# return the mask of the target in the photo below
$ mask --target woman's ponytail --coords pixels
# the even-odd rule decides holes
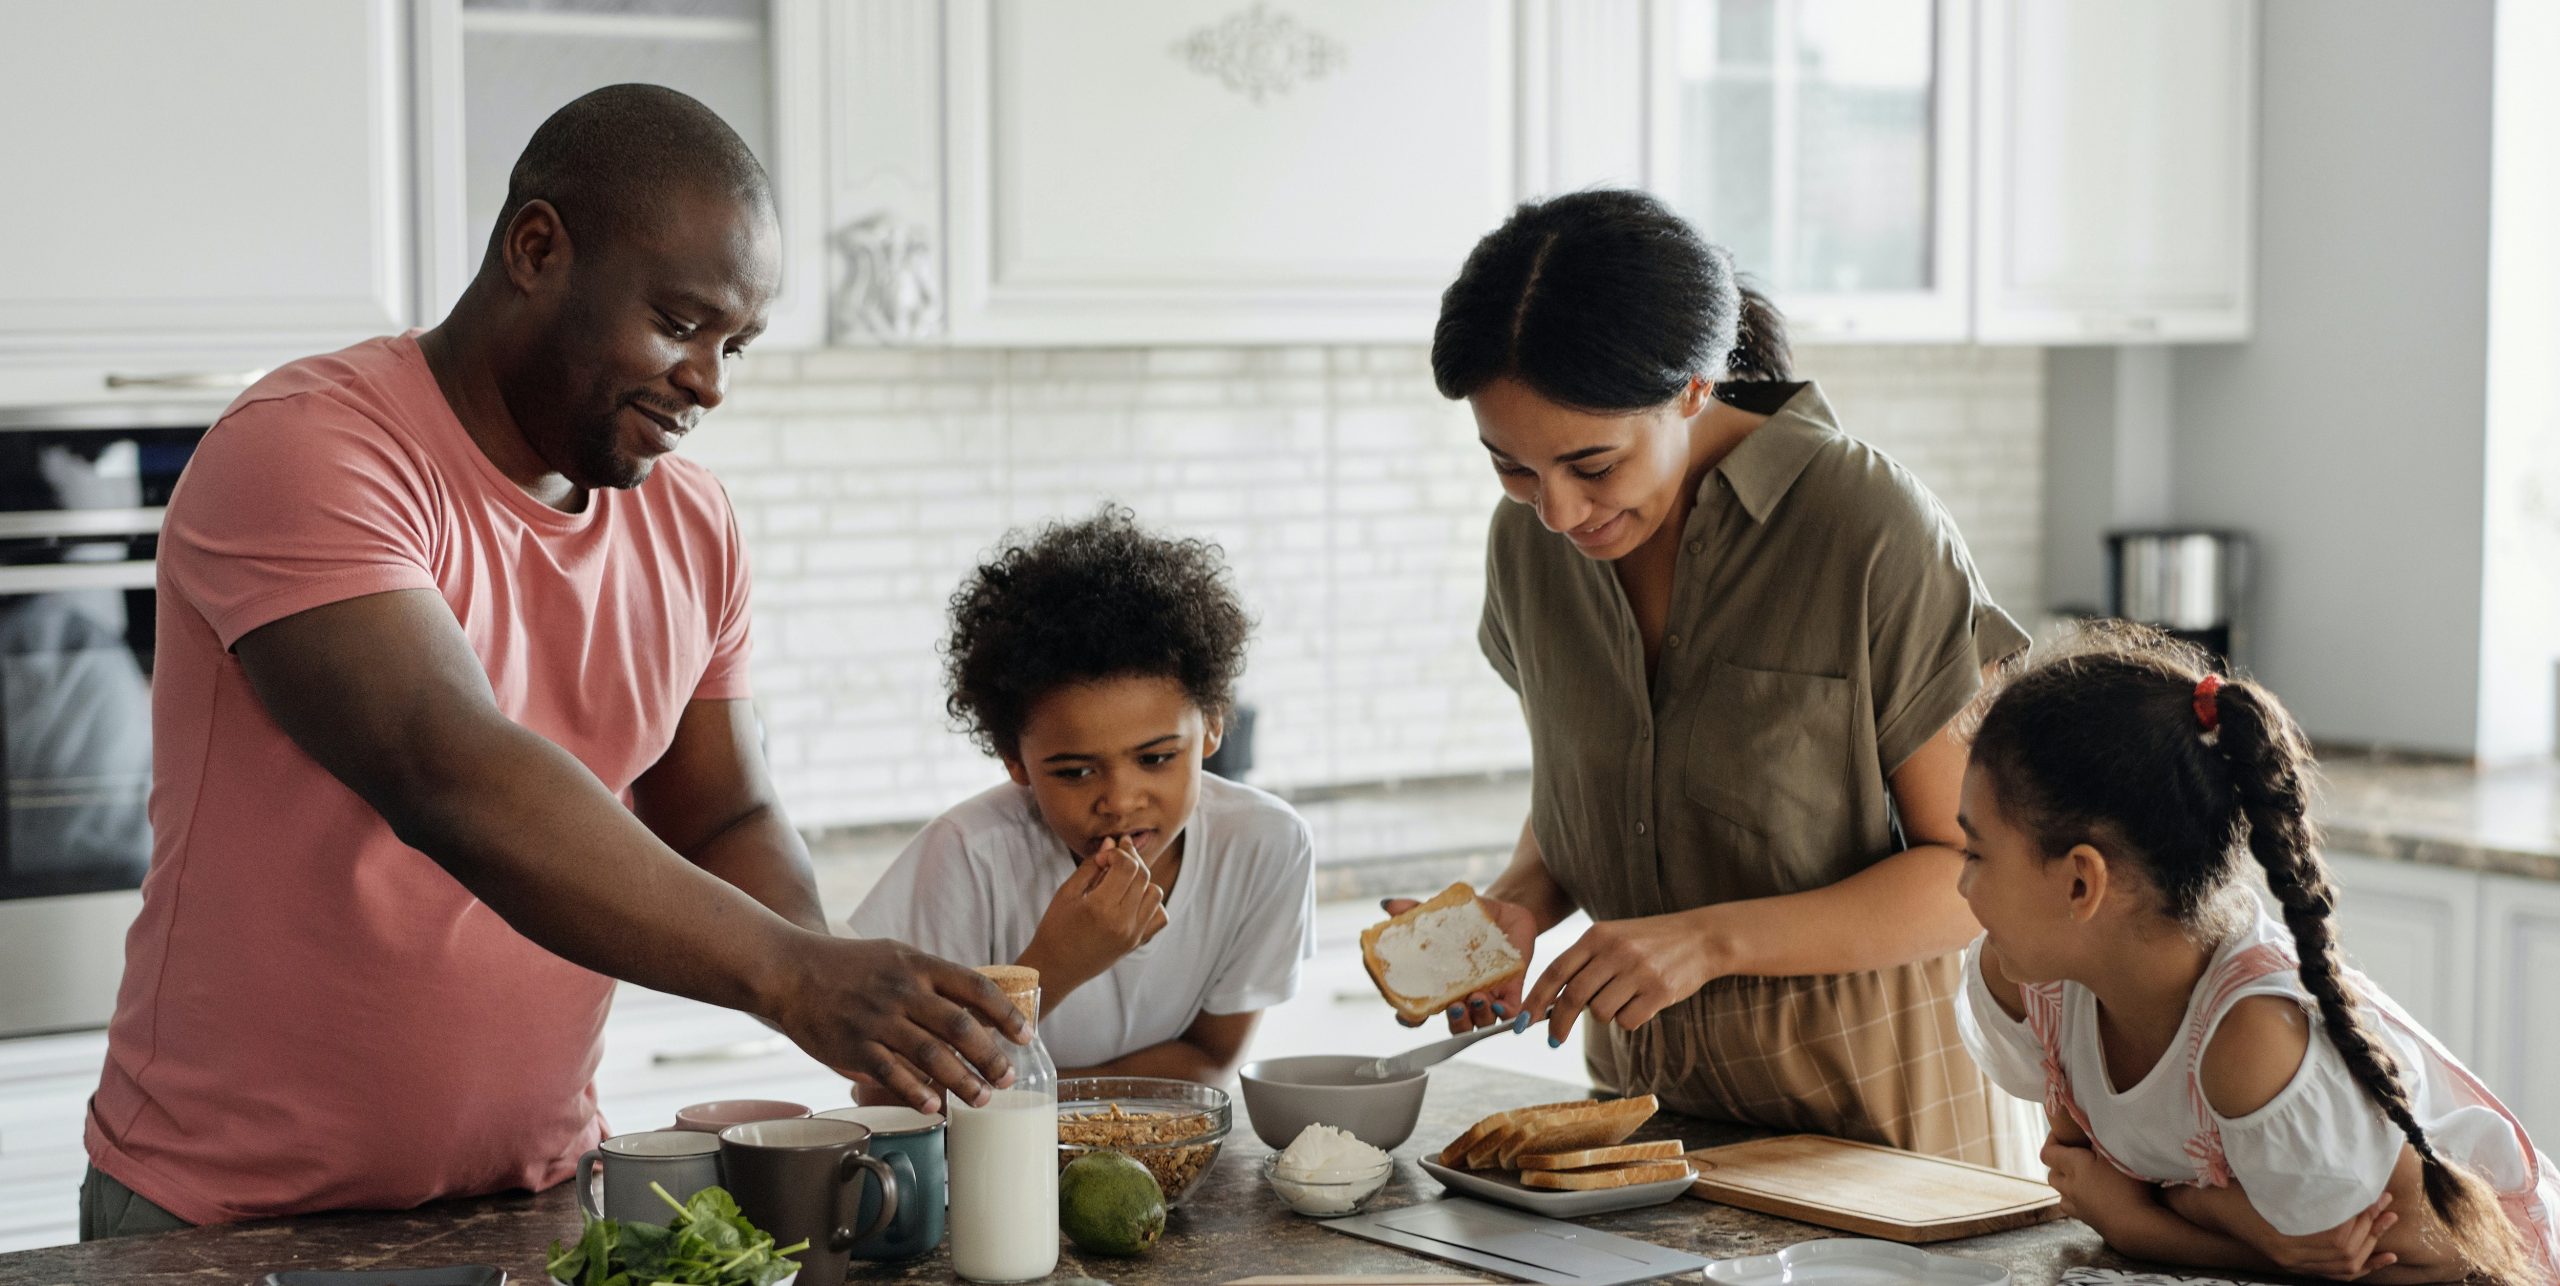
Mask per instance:
[[[1726,360],[1723,379],[1738,382],[1788,382],[1793,380],[1791,346],[1784,319],[1768,296],[1747,280],[1739,284],[1739,307],[1735,341]]]

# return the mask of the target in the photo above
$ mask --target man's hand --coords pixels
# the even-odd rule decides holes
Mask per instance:
[[[973,1106],[983,1106],[993,1090],[1010,1086],[1015,1074],[997,1036],[1019,1045],[1028,1042],[1031,1029],[998,987],[977,972],[888,940],[813,937],[778,1011],[768,1017],[812,1057],[861,1084],[874,1084],[921,1112],[941,1112],[944,1088]]]
[[[1053,897],[1019,962],[1041,970],[1045,1005],[1052,1005],[1148,941],[1169,924],[1161,889],[1153,882],[1151,869],[1124,839],[1115,839],[1076,869]]]
[[[1523,959],[1522,972],[1495,989],[1476,991],[1449,1009],[1447,1017],[1450,1032],[1460,1034],[1482,1027],[1513,1021],[1522,1008],[1522,988],[1527,975],[1527,965],[1534,957],[1538,927],[1535,916],[1524,907],[1490,896],[1480,895],[1477,902],[1490,919],[1506,934]],[[1418,900],[1409,898],[1384,899],[1380,905],[1392,917],[1418,904]],[[1407,1027],[1420,1027],[1421,1020],[1406,1020],[1400,1013],[1397,1020]]]

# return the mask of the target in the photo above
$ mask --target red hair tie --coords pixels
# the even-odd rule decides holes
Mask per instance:
[[[2224,681],[2217,675],[2207,674],[2196,686],[2192,699],[2192,708],[2204,732],[2211,734],[2217,732],[2219,719],[2217,695]]]

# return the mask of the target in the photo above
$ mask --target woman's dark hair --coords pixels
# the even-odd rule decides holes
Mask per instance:
[[[2049,859],[2087,842],[2115,859],[2131,858],[2172,919],[2193,927],[2209,918],[2247,853],[2258,864],[2295,940],[2303,985],[2318,1004],[2323,1028],[2358,1082],[2421,1157],[2427,1200],[2474,1271],[2502,1283],[2532,1280],[2526,1249],[2483,1179],[2441,1156],[2414,1114],[2402,1069],[2361,1017],[2344,973],[2333,916],[2338,894],[2320,855],[2320,836],[2307,811],[2313,763],[2306,736],[2271,692],[2244,677],[2222,676],[2210,700],[2217,725],[2208,731],[2199,710],[2199,685],[2216,670],[2207,654],[2143,626],[2101,621],[2006,679],[1973,733],[1972,762],[1983,771],[2004,815],[2016,822]]]
[[[973,570],[950,600],[950,633],[944,645],[949,713],[981,747],[1001,757],[1014,757],[1027,713],[1037,701],[1060,687],[1130,676],[1174,679],[1205,714],[1221,718],[1231,706],[1251,626],[1216,545],[1195,539],[1169,539],[1143,530],[1126,507],[1106,505],[1090,519],[1050,523],[1033,534],[1010,532],[994,557]]]
[[[1738,281],[1729,253],[1705,240],[1658,199],[1639,190],[1597,189],[1522,204],[1504,224],[1479,242],[1443,296],[1431,356],[1436,385],[1448,399],[1466,399],[1500,377],[1514,377],[1551,402],[1594,412],[1634,411],[1659,405],[1676,395],[1694,378],[1743,382],[1790,380],[1791,358],[1783,320],[1765,296]]]

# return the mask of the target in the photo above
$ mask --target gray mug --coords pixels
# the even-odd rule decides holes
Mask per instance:
[[[911,1259],[934,1251],[945,1238],[947,1175],[945,1153],[946,1117],[896,1105],[870,1105],[835,1109],[815,1114],[816,1118],[850,1121],[871,1129],[870,1154],[888,1162],[897,1176],[901,1197],[893,1219],[879,1232],[856,1243],[850,1253],[852,1259],[884,1262]],[[866,1186],[858,1217],[866,1227],[876,1216],[879,1197]]]
[[[662,1130],[612,1136],[581,1157],[575,1174],[578,1205],[589,1217],[666,1224],[676,1213],[650,1189],[653,1181],[679,1202],[685,1202],[702,1189],[721,1185],[720,1144],[716,1136],[690,1131]],[[602,1196],[596,1195],[600,1176]]]

